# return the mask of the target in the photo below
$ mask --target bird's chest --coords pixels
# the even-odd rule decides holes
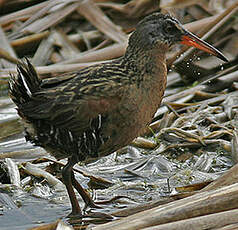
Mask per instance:
[[[131,143],[132,140],[142,134],[145,130],[152,119],[161,102],[164,92],[166,84],[166,66],[165,62],[156,61],[160,59],[155,59],[149,65],[147,61],[146,67],[136,76],[139,81],[137,81],[133,84],[128,85],[123,88],[120,94],[120,100],[119,102],[110,114],[107,114],[106,121],[103,126],[102,130],[102,134],[105,138],[103,139],[107,140],[102,147],[103,151],[108,149],[110,145],[114,147],[110,150],[112,151],[120,148],[126,145]]]
[[[151,121],[154,115],[160,104],[164,92],[165,84],[165,78],[160,78],[160,80],[151,82],[150,84],[148,81],[145,85],[141,86],[136,85],[128,87],[125,91],[120,102],[114,112],[109,115],[107,124],[104,130],[106,135],[110,137],[110,142],[118,144],[117,147],[121,147],[128,144],[135,138],[143,133],[147,126]]]
[[[144,85],[135,86],[127,95],[125,99],[128,103],[123,103],[123,106],[127,112],[127,116],[133,123],[136,126],[140,129],[142,129],[151,122],[152,119],[161,102],[164,92],[166,83],[166,79],[165,76],[160,75],[160,79],[155,79],[151,81],[145,81],[142,83],[140,83]],[[139,134],[140,134],[140,130],[139,130]]]

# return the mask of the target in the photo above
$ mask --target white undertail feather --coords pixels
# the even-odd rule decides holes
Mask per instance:
[[[101,114],[98,115],[99,123],[98,121],[99,125],[98,123],[98,129],[102,128],[101,127]]]
[[[27,93],[29,96],[32,96],[32,93],[29,88],[26,82],[24,77],[20,71],[19,70],[19,75],[22,80],[23,83]]]

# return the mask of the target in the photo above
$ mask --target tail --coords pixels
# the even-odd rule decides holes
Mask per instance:
[[[39,90],[41,82],[34,68],[27,58],[25,63],[22,62],[17,65],[17,70],[18,74],[16,76],[12,75],[10,75],[9,86],[9,94],[14,103],[19,107],[20,106],[25,103],[30,101],[31,99],[32,94]]]

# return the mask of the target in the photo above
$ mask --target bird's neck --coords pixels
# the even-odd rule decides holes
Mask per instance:
[[[138,74],[139,74],[142,81],[155,80],[159,78],[164,78],[164,74],[166,74],[166,52],[168,51],[168,47],[165,45],[157,43],[156,45],[148,47],[140,47],[136,46],[136,43],[134,46],[130,46],[128,47],[124,57],[125,61],[135,68],[136,76],[134,77],[138,77]]]

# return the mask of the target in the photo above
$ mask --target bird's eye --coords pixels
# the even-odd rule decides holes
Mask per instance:
[[[173,24],[169,23],[170,24],[166,24],[163,29],[164,29],[165,33],[170,34],[174,32],[175,32],[175,28]]]

